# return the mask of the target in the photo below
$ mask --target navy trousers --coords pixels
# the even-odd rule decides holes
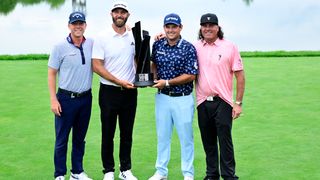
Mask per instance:
[[[61,116],[55,116],[55,130],[56,138],[54,150],[54,161],[55,169],[54,176],[56,177],[65,175],[67,170],[66,163],[67,156],[68,140],[71,129],[72,129],[72,150],[71,157],[72,167],[71,172],[77,174],[83,172],[83,158],[85,150],[85,138],[90,120],[92,103],[92,96],[91,92],[83,96],[79,97],[72,97],[69,95],[64,93],[58,92],[57,95],[58,100],[62,108]]]
[[[202,141],[203,145],[206,155],[206,159],[207,171],[206,169],[207,178],[217,180],[220,178],[220,172],[223,179],[228,180],[234,180],[239,178],[235,174],[235,162],[234,153],[231,129],[232,131],[232,107],[227,103],[217,96],[213,101],[206,101],[202,103],[197,107],[198,113],[198,122],[201,134]]]

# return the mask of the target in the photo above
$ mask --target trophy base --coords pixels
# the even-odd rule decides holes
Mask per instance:
[[[144,87],[151,86],[155,84],[153,80],[153,73],[146,73],[144,74],[137,74],[135,75],[135,79],[134,86],[137,87]]]
[[[146,81],[142,82],[134,82],[134,86],[137,87],[145,87],[154,85],[154,82],[152,81]]]

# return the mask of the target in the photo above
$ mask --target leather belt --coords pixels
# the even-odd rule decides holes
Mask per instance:
[[[121,86],[108,85],[101,83],[100,84],[100,85],[107,89],[118,90],[125,90],[125,88]]]
[[[76,98],[84,96],[91,93],[91,89],[88,90],[80,93],[69,91],[64,89],[58,88],[58,93],[67,94],[65,95],[70,95],[71,98]]]
[[[190,94],[191,93],[176,93],[171,91],[167,92],[169,91],[162,91],[160,89],[158,93],[164,94],[169,96],[174,97],[186,96]]]

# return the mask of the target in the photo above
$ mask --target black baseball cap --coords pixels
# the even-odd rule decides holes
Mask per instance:
[[[216,15],[211,13],[206,13],[208,14],[205,14],[201,16],[200,25],[202,25],[206,23],[210,23],[218,25],[218,19]]]

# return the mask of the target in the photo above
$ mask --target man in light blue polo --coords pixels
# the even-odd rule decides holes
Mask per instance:
[[[164,19],[164,25],[163,27],[166,34],[166,38],[161,39],[153,44],[152,55],[152,67],[153,73],[157,75],[154,87],[159,89],[156,95],[155,106],[157,137],[158,142],[157,147],[156,173],[148,180],[166,180],[168,175],[168,170],[167,166],[170,158],[170,149],[172,130],[175,125],[178,134],[181,146],[181,170],[185,180],[193,180],[194,176],[194,168],[193,164],[194,156],[194,150],[193,131],[192,124],[194,112],[194,99],[192,95],[193,86],[193,82],[198,72],[197,67],[197,60],[196,49],[192,44],[181,38],[180,33],[182,29],[181,19],[178,15],[173,13],[167,15]]]
[[[56,137],[54,153],[54,161],[55,169],[54,176],[56,180],[63,180],[67,170],[66,163],[68,140],[69,134],[72,128],[72,145],[71,162],[72,166],[70,180],[92,180],[84,173],[83,166],[83,158],[85,150],[85,141],[84,141],[87,131],[91,114],[92,100],[91,88],[92,82],[92,74],[91,57],[93,41],[90,39],[86,39],[83,35],[86,28],[86,22],[85,15],[80,12],[72,12],[69,17],[68,27],[70,30],[70,34],[61,42],[54,47],[50,55],[48,65],[48,83],[50,95],[51,109],[55,116],[55,133]],[[56,79],[58,75],[58,91],[56,94]]]

